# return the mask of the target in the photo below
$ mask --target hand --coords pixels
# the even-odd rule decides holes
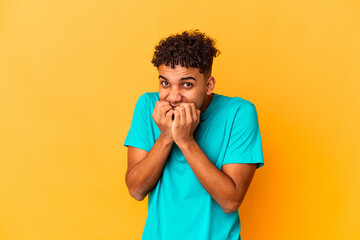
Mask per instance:
[[[152,116],[154,120],[161,132],[161,136],[168,140],[172,142],[173,141],[171,128],[172,130],[173,120],[172,118],[174,111],[168,101],[157,101],[155,105],[155,107]]]
[[[197,127],[199,123],[200,119],[200,110],[196,108],[194,103],[181,103],[174,111],[174,118],[172,128],[172,136],[177,145],[188,142],[194,139],[193,137],[193,133]]]

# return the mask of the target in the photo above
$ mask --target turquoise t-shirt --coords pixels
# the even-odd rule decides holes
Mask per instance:
[[[162,174],[157,184],[148,196],[148,213],[141,240],[185,240],[240,240],[240,222],[238,210],[227,215],[201,185],[178,146],[174,142]],[[205,112],[200,115],[200,122],[194,133],[194,138],[200,147],[212,163],[221,170],[222,165],[232,163],[256,163],[258,168],[264,165],[260,132],[256,108],[250,101],[237,97],[229,97],[213,93],[214,97]],[[160,101],[158,92],[149,92],[141,95],[136,104],[131,125],[123,146],[130,146],[150,151],[160,134],[160,131],[152,117],[156,101]]]

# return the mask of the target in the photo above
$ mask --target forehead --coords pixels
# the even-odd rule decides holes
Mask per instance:
[[[175,68],[171,68],[171,66],[166,66],[165,64],[161,64],[158,69],[160,74],[164,74],[173,75],[171,74],[178,75],[185,75],[200,76],[201,74],[199,70],[199,68],[189,67],[187,68],[180,65],[174,65]]]

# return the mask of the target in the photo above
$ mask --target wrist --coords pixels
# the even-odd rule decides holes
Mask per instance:
[[[197,143],[196,142],[194,138],[192,137],[184,141],[175,141],[175,142],[180,149],[188,149],[192,146],[195,146],[193,145]]]
[[[159,140],[163,142],[164,144],[168,145],[172,144],[171,145],[175,142],[174,141],[172,138],[161,133],[158,139]]]

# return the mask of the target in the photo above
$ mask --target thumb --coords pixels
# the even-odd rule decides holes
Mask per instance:
[[[173,116],[174,110],[169,110],[166,114],[166,121],[168,122],[172,122],[173,120]]]

